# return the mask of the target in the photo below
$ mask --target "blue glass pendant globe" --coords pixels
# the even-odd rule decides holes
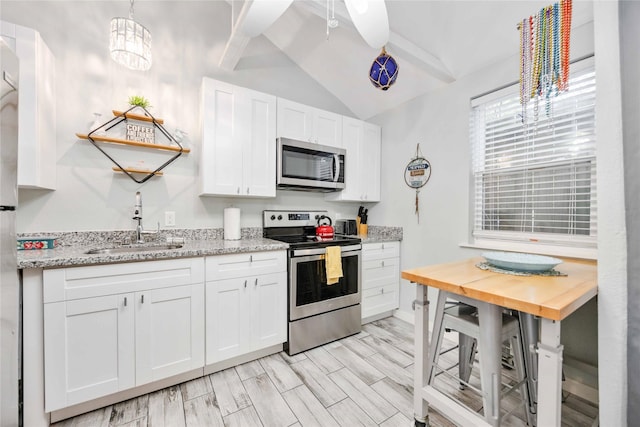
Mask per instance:
[[[372,84],[377,88],[384,90],[388,90],[389,87],[395,83],[398,73],[398,66],[394,58],[386,53],[385,49],[383,46],[381,53],[374,61],[371,66],[369,73],[369,77]]]

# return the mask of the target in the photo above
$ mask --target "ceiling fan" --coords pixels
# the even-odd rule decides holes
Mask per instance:
[[[344,0],[349,15],[356,29],[369,46],[378,49],[384,46],[389,41],[389,25],[387,11],[384,0]],[[240,31],[250,38],[259,35],[271,26],[287,9],[293,2],[293,0],[248,0],[249,4],[241,26]],[[335,2],[335,0],[327,0],[327,9],[330,2]]]

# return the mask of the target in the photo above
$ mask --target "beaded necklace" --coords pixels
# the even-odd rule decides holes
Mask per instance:
[[[522,20],[518,25],[520,33],[520,102],[523,107],[522,120],[526,122],[527,105],[530,99],[536,98],[536,104],[534,108],[534,120],[537,121],[538,104],[537,99],[544,96],[547,116],[551,116],[551,98],[568,89],[572,0],[561,0],[560,2],[540,9],[538,13]]]

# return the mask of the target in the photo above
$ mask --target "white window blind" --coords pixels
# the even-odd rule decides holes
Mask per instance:
[[[575,66],[569,81],[569,90],[556,96],[552,95],[550,104],[544,99],[529,101],[525,124],[522,119],[523,109],[520,103],[518,84],[474,100],[472,104],[471,119],[472,168],[474,184],[474,215],[473,234],[475,240],[490,239],[506,241],[522,241],[583,247],[595,247],[597,230],[596,199],[595,96],[595,73],[592,61],[582,61],[582,66]]]

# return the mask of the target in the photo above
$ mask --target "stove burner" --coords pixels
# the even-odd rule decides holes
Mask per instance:
[[[312,247],[341,246],[360,244],[362,240],[353,236],[334,235],[333,238],[326,239],[322,239],[315,235],[315,229],[317,224],[317,220],[323,215],[328,216],[327,211],[263,211],[263,237],[284,242],[289,244],[291,248],[308,248]]]

